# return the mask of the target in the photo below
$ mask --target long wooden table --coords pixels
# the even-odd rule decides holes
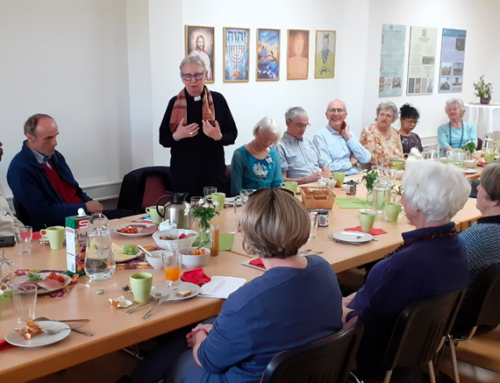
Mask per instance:
[[[75,333],[55,344],[37,348],[17,348],[0,351],[0,382],[23,382],[53,373],[134,344],[200,321],[220,312],[223,299],[196,298],[177,302],[167,302],[146,320],[142,320],[145,310],[127,316],[124,309],[113,309],[107,299],[125,295],[120,288],[129,282],[129,277],[135,270],[117,270],[110,280],[102,282],[90,282],[86,276],[81,277],[73,290],[64,298],[40,298],[37,303],[36,315],[57,319],[89,318],[91,320],[84,329],[94,332],[96,336],[88,337]],[[401,243],[401,233],[415,229],[402,217],[396,222],[387,222],[383,216],[377,217],[374,227],[385,229],[389,234],[377,236],[378,241],[355,246],[329,242],[326,237],[329,232],[341,230],[358,225],[357,210],[334,208],[330,214],[330,227],[318,229],[317,237],[304,246],[314,251],[323,251],[322,255],[332,266],[335,271],[340,272],[382,258]],[[232,252],[221,252],[218,257],[212,257],[204,269],[208,276],[221,275],[241,277],[249,280],[262,275],[262,271],[240,265],[250,257],[242,248],[242,235],[236,233]],[[30,255],[17,255],[14,248],[6,248],[6,256],[14,261],[16,268],[66,270],[66,249],[52,250],[35,242]],[[213,222],[220,224],[221,233],[237,232],[241,207],[235,215],[233,208],[226,208]],[[12,300],[6,300],[0,322],[0,337],[4,338],[5,334],[16,326],[16,316]],[[455,217],[459,229],[476,219],[475,200]],[[154,244],[152,237],[144,237],[133,240],[113,233],[113,239],[117,244],[132,243],[144,245]],[[164,283],[164,276],[162,270],[151,270],[155,284]],[[112,221],[112,227],[137,220],[138,216]],[[342,190],[334,189],[338,196],[346,196]],[[106,289],[103,295],[96,294],[99,288]],[[359,189],[358,197],[364,196]]]

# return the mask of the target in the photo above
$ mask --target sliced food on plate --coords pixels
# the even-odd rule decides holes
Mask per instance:
[[[132,223],[130,224],[116,227],[115,230],[116,233],[126,236],[135,236],[137,237],[150,235],[157,231],[158,227],[154,224],[140,223]]]
[[[37,286],[37,294],[44,294],[56,291],[70,284],[71,280],[69,276],[62,273],[51,272],[47,272],[37,273],[31,272],[26,275],[17,277],[14,281],[15,284],[19,286],[33,285]]]

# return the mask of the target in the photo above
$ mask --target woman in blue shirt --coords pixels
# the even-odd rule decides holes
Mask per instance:
[[[281,131],[276,121],[271,117],[265,117],[256,124],[253,130],[254,140],[247,144],[239,148],[234,152],[231,164],[231,192],[232,196],[238,195],[242,189],[256,189],[278,187],[283,183],[279,154],[273,146],[280,138]]]
[[[447,151],[451,151],[455,149],[463,148],[467,142],[472,141],[477,146],[478,142],[477,137],[477,130],[475,125],[471,123],[463,122],[462,118],[465,112],[465,107],[462,100],[457,98],[452,98],[446,102],[445,111],[449,119],[449,123],[442,125],[438,128],[438,137],[441,150],[444,155]]]
[[[260,258],[266,271],[230,295],[213,323],[204,323],[168,334],[169,339],[150,352],[129,379],[120,382],[155,383],[162,379],[166,382],[201,383],[258,383],[271,359],[280,352],[307,344],[331,335],[342,327],[342,297],[336,277],[329,263],[317,255],[303,257],[298,255],[298,250],[308,241],[310,228],[309,214],[303,205],[286,189],[276,188],[257,191],[249,197],[241,218],[244,248],[247,252]]]

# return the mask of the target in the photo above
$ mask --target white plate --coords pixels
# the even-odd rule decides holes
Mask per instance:
[[[117,259],[116,254],[115,255],[115,262],[118,263],[122,263],[127,262],[136,258],[142,255],[144,253],[140,250],[138,250],[138,252],[134,255],[132,255],[120,254],[120,258]]]
[[[153,224],[141,223],[130,223],[130,224],[118,226],[114,228],[113,229],[114,232],[120,235],[126,236],[129,237],[142,237],[151,235],[155,232],[159,230],[157,226]],[[120,230],[131,226],[139,227],[146,228],[147,228],[146,232],[130,233],[124,233],[120,232]]]
[[[225,199],[225,203],[224,201],[225,206],[234,206],[234,202],[237,197],[228,197],[226,198]],[[241,200],[238,200],[236,204],[238,205],[236,206],[241,206]]]
[[[200,292],[201,288],[195,284],[181,281],[171,287],[167,287],[167,284],[156,285],[152,287],[151,292],[151,296],[157,298],[159,293],[162,297],[171,292],[170,298],[169,296],[168,301],[175,301],[188,299],[197,296]],[[191,294],[185,297],[176,296],[176,290],[191,290]]]
[[[48,345],[55,343],[65,338],[70,334],[71,330],[67,324],[59,322],[53,321],[36,321],[42,329],[53,330],[58,330],[62,328],[66,329],[55,334],[48,334],[44,333],[35,336],[29,340],[25,340],[22,335],[19,334],[14,330],[9,331],[5,336],[5,340],[9,343],[16,346],[21,347],[36,347]]]
[[[38,287],[37,291],[37,295],[41,295],[57,291],[65,287],[71,283],[71,279],[68,275],[61,273],[56,273],[57,275],[62,276],[66,279],[65,280],[60,288],[50,289],[47,290],[40,287]],[[14,283],[16,286],[21,284],[29,280],[28,276],[26,274],[25,276],[21,276],[17,277],[14,279]],[[42,272],[44,273],[35,273],[38,275],[43,279],[41,280],[45,280],[47,276],[48,276],[52,273],[46,272]]]
[[[334,238],[341,241],[355,243],[362,243],[367,242],[373,240],[373,236],[367,233],[362,232],[350,231],[341,231],[343,232],[332,233],[333,237]]]
[[[465,174],[476,174],[477,172],[477,170],[464,168],[463,170],[462,168],[462,172]]]

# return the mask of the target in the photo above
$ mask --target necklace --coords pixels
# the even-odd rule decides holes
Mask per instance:
[[[260,156],[261,155],[265,153],[267,154],[268,148],[263,149],[265,150],[260,151],[260,152],[255,149],[254,144],[254,140],[252,140],[250,144],[250,146],[256,155]]]
[[[461,120],[461,135],[460,142],[458,148],[462,148],[462,144],[464,136],[463,120]],[[450,147],[452,147],[453,149],[452,142],[452,137],[451,132],[452,134],[451,121],[449,124],[449,131],[450,143]]]
[[[448,232],[426,234],[409,240],[401,245],[392,252],[387,255],[386,258],[390,257],[394,255],[398,252],[410,246],[414,243],[420,241],[429,239],[444,238],[450,238],[456,236],[457,234],[456,230],[454,228]]]

